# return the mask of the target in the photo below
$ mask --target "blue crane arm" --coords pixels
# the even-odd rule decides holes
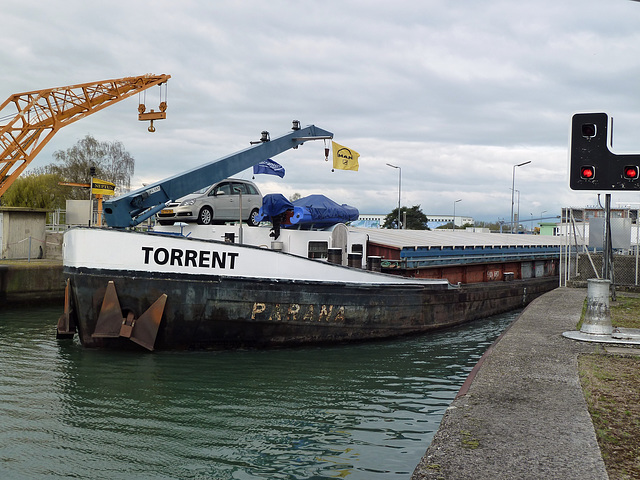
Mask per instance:
[[[169,202],[229,177],[262,161],[268,159],[292,148],[296,148],[307,140],[326,139],[334,138],[332,133],[312,125],[303,128],[295,129],[291,132],[274,139],[263,141],[246,149],[208,163],[188,171],[146,186],[142,188],[115,198],[104,203],[103,213],[108,226],[116,228],[123,228],[135,226],[158,212]]]

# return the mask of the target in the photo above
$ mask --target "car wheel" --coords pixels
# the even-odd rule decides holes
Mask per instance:
[[[257,218],[259,214],[259,210],[257,209],[253,209],[255,210],[252,210],[247,221],[247,225],[254,227],[258,226],[260,222],[257,219]]]
[[[197,223],[201,225],[211,225],[212,223],[213,217],[213,213],[210,207],[203,207],[200,211],[198,217]]]

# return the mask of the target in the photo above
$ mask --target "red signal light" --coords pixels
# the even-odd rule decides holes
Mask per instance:
[[[639,177],[640,172],[639,171],[639,167],[637,166],[628,165],[624,167],[623,175],[625,179],[632,180],[637,180]]]
[[[580,166],[580,177],[583,179],[587,180],[591,180],[595,178],[595,167],[590,165]]]

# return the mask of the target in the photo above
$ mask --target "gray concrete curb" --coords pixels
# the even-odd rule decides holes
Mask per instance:
[[[578,354],[591,352],[598,348],[593,344],[573,341],[562,336],[562,332],[574,329],[580,317],[586,293],[585,289],[557,288],[532,302],[483,359],[465,394],[458,397],[449,407],[431,444],[412,476],[412,480],[435,479],[604,479],[608,478],[579,381],[577,361]]]

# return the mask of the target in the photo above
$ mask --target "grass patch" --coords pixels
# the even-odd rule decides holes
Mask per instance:
[[[635,328],[640,329],[640,296],[632,296],[617,294],[615,302],[610,302],[610,308],[612,324],[614,327],[629,328]]]
[[[633,479],[640,478],[640,356],[615,356],[604,353],[596,353],[587,355],[581,355],[578,359],[580,379],[607,471],[611,479]]]
[[[640,329],[640,296],[617,293],[615,302],[610,300],[610,311],[612,326],[623,328],[635,328]],[[580,319],[575,329],[580,332],[587,310],[587,299],[585,298]]]

